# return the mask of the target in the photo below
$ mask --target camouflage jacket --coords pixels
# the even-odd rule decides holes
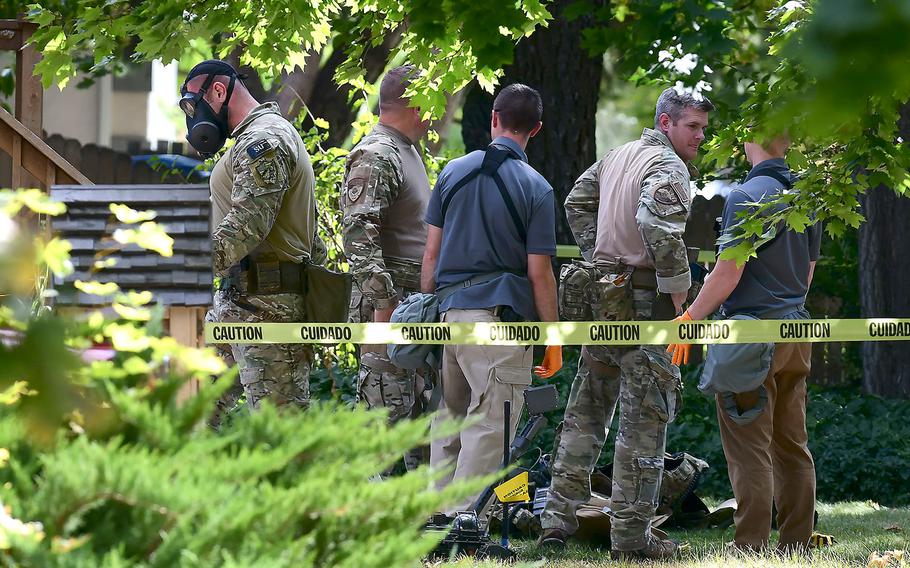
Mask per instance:
[[[419,290],[419,277],[423,252],[426,243],[427,227],[423,218],[430,195],[430,188],[421,152],[417,145],[395,129],[380,123],[353,148],[347,159],[342,193],[344,250],[356,282],[364,297],[374,309],[385,309],[394,305],[402,288]]]
[[[282,117],[276,103],[265,103],[254,108],[232,133],[235,143],[217,162],[210,179],[212,198],[212,254],[214,275],[223,276],[229,268],[248,255],[267,254],[281,261],[300,263],[310,258],[313,252],[315,229],[315,179],[312,166],[302,140],[294,127]]]
[[[609,171],[620,154],[625,153],[626,160],[632,154],[648,152],[652,157],[645,161],[643,168],[634,179],[641,187],[630,188],[636,192],[636,202],[628,214],[633,215],[645,251],[657,274],[658,286],[661,292],[670,293],[687,291],[691,284],[686,248],[682,238],[688,217],[690,202],[690,176],[694,171],[679,158],[666,136],[662,133],[646,128],[640,139],[610,151],[604,158],[591,166],[577,179],[565,202],[568,221],[584,258],[590,262],[595,262],[595,250],[598,243],[598,217],[603,191],[610,191],[622,181],[602,179],[603,172]],[[621,219],[626,223],[632,224],[632,219]],[[632,175],[627,169],[621,176]],[[609,214],[621,213],[610,210]],[[642,243],[634,243],[640,248]]]

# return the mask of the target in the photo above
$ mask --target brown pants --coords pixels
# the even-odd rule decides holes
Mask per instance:
[[[814,462],[807,445],[806,416],[806,378],[810,369],[811,344],[782,343],[776,345],[769,374],[764,383],[768,398],[767,407],[754,421],[744,425],[736,424],[724,410],[720,394],[717,398],[717,410],[724,452],[728,463],[729,475],[738,507],[735,516],[735,545],[758,549],[768,546],[771,528],[772,504],[776,505],[779,531],[779,548],[807,546],[813,529],[816,483]],[[758,403],[759,395],[756,391],[734,395],[740,413]]]

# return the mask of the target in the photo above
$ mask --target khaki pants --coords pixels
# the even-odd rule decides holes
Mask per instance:
[[[738,507],[735,516],[735,543],[739,546],[758,549],[768,546],[771,528],[772,504],[776,505],[779,531],[779,548],[800,547],[808,544],[813,528],[816,483],[814,462],[807,445],[806,416],[806,378],[810,369],[811,344],[784,343],[776,345],[769,374],[764,383],[768,398],[767,407],[753,422],[739,426],[726,414],[718,394],[717,407],[723,448],[728,463],[729,475]],[[734,395],[740,413],[752,407],[758,402],[758,391]]]
[[[443,351],[441,379],[443,393],[439,409],[433,423],[434,430],[444,421],[468,419],[469,425],[453,436],[433,441],[431,448],[430,463],[436,469],[454,466],[454,470],[436,483],[439,489],[454,481],[485,475],[495,471],[501,466],[503,451],[503,402],[511,399],[510,436],[514,436],[523,406],[523,392],[530,384],[534,350],[528,346],[508,346],[446,345]],[[442,322],[493,322],[500,321],[490,310],[476,309],[452,309],[442,314]],[[445,511],[450,514],[469,509],[476,496]]]

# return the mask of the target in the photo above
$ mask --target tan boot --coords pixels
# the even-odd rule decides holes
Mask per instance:
[[[615,550],[611,551],[611,558],[615,560],[665,560],[673,558],[678,554],[680,548],[678,543],[672,540],[658,538],[649,533],[645,547],[637,550],[626,551],[622,550]]]

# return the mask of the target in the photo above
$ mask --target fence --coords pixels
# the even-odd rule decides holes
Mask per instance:
[[[129,184],[133,185],[154,184],[186,184],[188,181],[185,176],[168,171],[163,168],[156,169],[144,162],[134,163],[130,153],[119,152],[93,144],[82,145],[78,140],[68,138],[55,134],[45,138],[44,142],[95,184],[109,185],[114,184]],[[0,187],[12,187],[12,161],[8,155],[0,153]],[[181,155],[185,146],[179,143],[162,143],[154,150],[142,151],[137,147],[133,155],[144,154],[171,153]],[[198,156],[187,156],[197,160]]]

